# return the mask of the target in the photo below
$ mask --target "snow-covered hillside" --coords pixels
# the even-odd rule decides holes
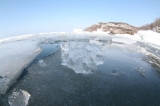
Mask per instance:
[[[126,23],[119,22],[115,22],[103,23],[99,22],[101,23],[95,24],[85,29],[85,31],[94,32],[92,31],[102,30],[104,32],[109,32],[111,34],[128,34],[135,35],[133,34],[137,32],[137,28]]]

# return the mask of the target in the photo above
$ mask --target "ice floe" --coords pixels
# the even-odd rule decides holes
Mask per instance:
[[[31,95],[27,92],[28,91],[22,90],[20,88],[20,90],[13,92],[8,98],[8,102],[10,106],[27,106],[28,104],[29,99]]]
[[[18,42],[13,42],[1,44],[0,47],[1,54],[0,57],[0,76],[4,77],[2,78],[0,78],[1,82],[0,83],[4,85],[2,86],[0,86],[0,94],[5,94],[7,90],[16,80],[22,72],[25,67],[32,62],[32,61],[41,51],[42,50],[38,47],[37,42],[27,41],[16,41]]]
[[[103,48],[105,46],[92,40],[92,43],[84,42],[78,42],[72,41],[68,42],[64,42],[61,46],[62,56],[61,54],[62,61],[62,65],[64,65],[68,67],[73,69],[76,73],[89,73],[95,70],[96,70],[96,65],[99,65],[104,63]],[[99,46],[100,45],[102,46]]]

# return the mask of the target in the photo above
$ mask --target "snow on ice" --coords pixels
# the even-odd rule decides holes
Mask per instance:
[[[21,74],[22,71],[41,51],[41,49],[37,46],[37,42],[27,41],[18,41],[16,42],[12,42],[4,43],[0,45],[0,49],[1,53],[0,58],[0,76],[3,78],[0,78],[0,92],[1,94],[5,94],[8,88],[15,82],[17,77]]]
[[[157,54],[160,47],[160,34],[152,31],[140,31],[133,35],[122,34],[110,35],[108,33],[104,33],[99,30],[96,32],[91,33],[82,31],[83,30],[76,30],[73,32],[68,33],[66,32],[57,32],[43,33],[26,35],[13,37],[2,39],[0,39],[0,54],[1,52],[0,59],[0,94],[5,94],[8,88],[13,84],[16,79],[21,73],[24,68],[41,52],[41,50],[38,45],[40,42],[47,41],[47,39],[51,39],[55,41],[61,40],[71,40],[82,39],[86,39],[90,40],[90,43],[80,42],[73,41],[65,42],[61,45],[62,55],[62,65],[66,65],[67,67],[71,68],[77,73],[89,73],[96,69],[96,65],[99,65],[104,63],[103,50],[107,46],[103,43],[98,41],[102,41],[108,39],[112,39],[105,42],[109,44],[113,42],[116,42],[125,44],[130,45],[140,42],[147,44],[158,50],[156,50]],[[46,66],[44,62],[40,60],[39,63],[42,67]],[[146,51],[144,47],[140,52],[147,53],[148,55],[148,51]],[[156,57],[156,55],[153,56]],[[127,47],[130,48],[132,47]]]

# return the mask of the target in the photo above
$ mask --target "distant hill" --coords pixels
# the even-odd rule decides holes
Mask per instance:
[[[94,31],[100,30],[104,32],[107,32],[111,34],[127,34],[134,35],[134,33],[136,33],[138,29],[137,27],[130,25],[126,23],[118,22],[110,22],[106,23],[100,22],[97,24],[95,24],[91,26],[86,28],[85,31],[93,32]]]

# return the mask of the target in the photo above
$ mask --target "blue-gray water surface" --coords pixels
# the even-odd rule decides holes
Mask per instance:
[[[70,41],[66,42],[62,42],[56,45],[50,44],[43,44],[44,51],[37,57],[42,59],[28,67],[28,74],[5,96],[1,106],[8,106],[8,96],[14,91],[21,89],[25,90],[31,94],[31,98],[29,99],[28,106],[160,106],[160,80],[158,71],[156,71],[160,69],[157,67],[153,67],[150,63],[145,60],[149,59],[147,55],[144,55],[140,52],[135,51],[131,51],[127,49],[121,49],[122,44],[113,45],[115,44],[108,44],[104,42],[94,43],[90,43],[86,41],[80,41],[75,43],[74,41]],[[116,46],[121,45],[120,47]]]

